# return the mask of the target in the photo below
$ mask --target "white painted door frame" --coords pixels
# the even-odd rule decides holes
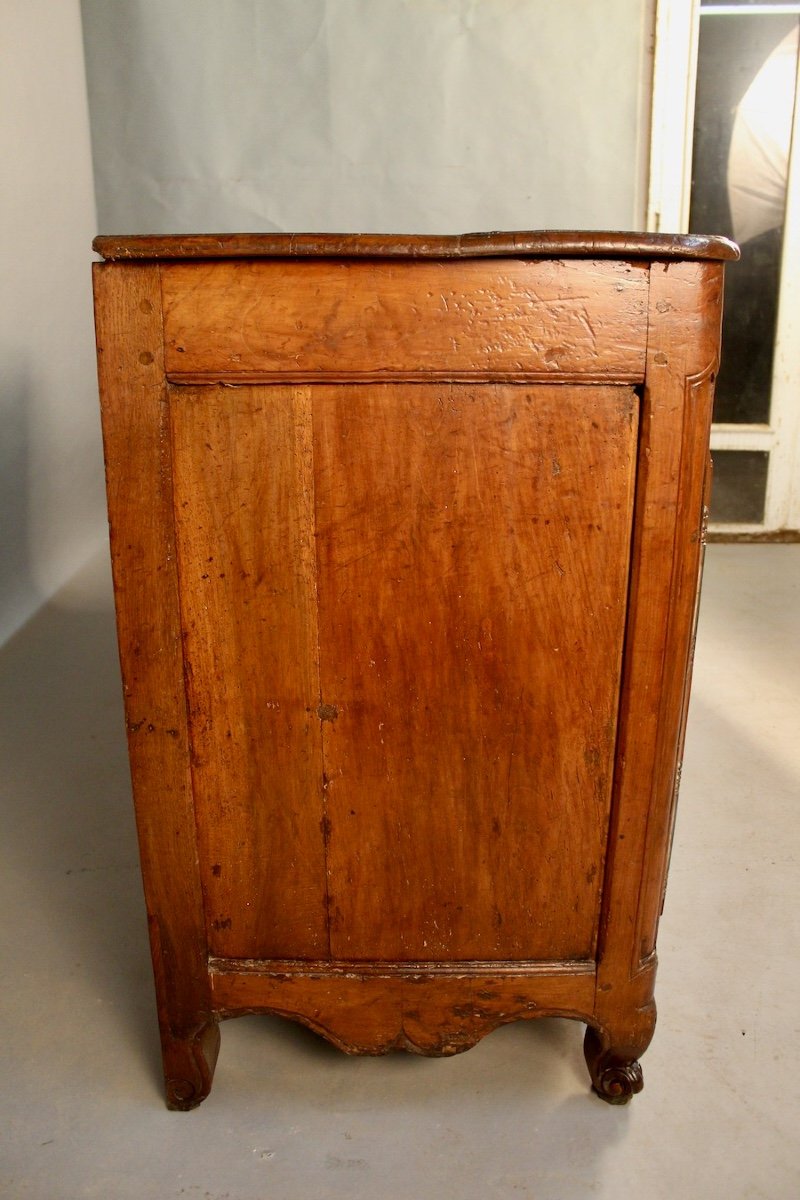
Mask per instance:
[[[800,86],[795,94],[795,115],[791,150],[772,388],[771,413],[769,424],[715,424],[712,429],[712,450],[764,450],[770,452],[764,524],[726,524],[712,527],[712,532],[753,535],[800,529]],[[701,0],[657,0],[647,229],[656,232],[687,232],[689,216],[695,91]],[[746,12],[800,12],[800,3],[791,6],[749,5]],[[715,11],[723,14],[731,10],[717,6]]]

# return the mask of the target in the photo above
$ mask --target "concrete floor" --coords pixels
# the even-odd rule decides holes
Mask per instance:
[[[104,562],[92,564],[37,615],[0,654],[5,868],[2,874],[3,1021],[0,1195],[33,1200],[188,1198],[203,1200],[487,1200],[527,1196],[540,1200],[632,1196],[650,1200],[794,1200],[800,1193],[797,1026],[800,760],[800,546],[711,547],[709,551],[681,804],[666,911],[660,934],[659,1028],[644,1061],[645,1089],[626,1109],[611,1108],[590,1095],[581,1053],[582,1027],[567,1021],[532,1022],[499,1029],[470,1052],[450,1060],[347,1058],[301,1028],[270,1018],[249,1018],[226,1023],[212,1097],[191,1114],[170,1113],[163,1107],[154,1009],[129,791],[109,584]]]

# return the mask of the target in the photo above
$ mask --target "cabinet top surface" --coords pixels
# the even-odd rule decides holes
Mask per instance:
[[[245,258],[338,257],[420,259],[454,259],[480,257],[558,257],[734,260],[739,257],[738,247],[726,238],[707,235],[650,234],[631,232],[568,231],[525,231],[440,235],[419,235],[275,233],[97,236],[92,248],[107,261],[130,260],[179,260]]]

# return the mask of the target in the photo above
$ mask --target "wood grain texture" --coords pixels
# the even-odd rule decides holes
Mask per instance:
[[[344,958],[563,959],[589,957],[593,951],[608,813],[623,632],[636,441],[636,397],[630,388],[388,386],[316,389],[315,454],[322,698],[338,715],[324,728],[332,952]]]
[[[726,238],[705,235],[645,234],[638,232],[595,232],[558,230],[482,233],[459,235],[418,235],[275,233],[98,236],[92,248],[108,260],[156,259],[160,260],[257,257],[335,257],[456,258],[518,256],[527,257],[599,257],[661,259],[686,258],[729,260],[739,258],[738,248]]]
[[[655,943],[674,806],[684,704],[702,540],[703,502],[714,373],[717,365],[721,311],[721,269],[714,264],[686,263],[652,266],[647,380],[642,413],[630,602],[612,815],[601,938],[596,1014],[614,1034],[609,1036],[618,1047],[640,1044],[640,1053],[650,1040],[656,1015],[652,997],[655,966]],[[621,1048],[605,1054],[620,1057]]]
[[[171,463],[163,356],[158,267],[140,264],[122,273],[101,265],[94,268],[96,328],[112,559],[130,761],[169,1102],[173,1107],[192,1107],[208,1092],[219,1040],[212,1018],[191,783],[181,643],[181,624],[173,536]]]
[[[646,343],[647,269],[644,265],[613,261],[579,262],[571,260],[415,263],[340,261],[170,263],[163,267],[166,371],[172,380],[224,381],[384,378],[398,374],[416,377],[467,378],[510,373],[518,377],[559,376],[638,381],[643,379]]]
[[[639,959],[643,963],[654,950],[665,887],[667,863],[677,800],[677,789],[688,708],[698,596],[704,542],[706,489],[708,478],[708,441],[710,437],[715,376],[718,369],[723,283],[721,268],[712,264],[681,264],[678,271],[665,272],[659,267],[652,272],[651,304],[660,319],[652,320],[648,353],[652,358],[651,377],[662,370],[668,378],[658,390],[682,396],[680,477],[675,496],[675,527],[669,601],[669,639],[665,653],[652,798],[650,807],[638,919]],[[683,341],[690,309],[687,292],[694,296],[697,327],[691,352]],[[675,316],[682,307],[683,320]]]
[[[662,875],[661,893],[657,917],[652,926],[654,946],[658,918],[663,913],[669,864],[673,845],[689,710],[702,584],[708,535],[708,527],[713,480],[713,463],[709,453],[706,460],[702,489],[703,497],[699,535],[700,549],[695,584],[690,646],[683,681],[678,747],[674,772],[673,791],[665,860]],[[713,388],[713,378],[709,375],[701,376],[701,386]],[[713,404],[713,395],[706,396],[709,417]]]
[[[225,388],[169,390],[175,484],[175,515],[188,698],[190,703],[194,793],[210,952],[229,956],[320,955],[329,950],[323,829],[322,763],[310,392],[306,389]]]
[[[356,968],[345,973],[326,974],[315,971],[259,972],[212,968],[211,983],[215,1007],[221,1016],[253,1012],[269,1012],[291,1017],[311,1028],[349,1054],[383,1054],[398,1048],[430,1056],[448,1056],[467,1050],[498,1026],[515,1020],[554,1015],[586,1019],[591,1010],[594,987],[594,973],[551,970],[547,975],[526,972],[495,974],[469,965],[461,974],[393,973],[362,973]]]

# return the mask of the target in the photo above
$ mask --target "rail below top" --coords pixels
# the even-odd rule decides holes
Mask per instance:
[[[459,235],[415,235],[276,233],[96,236],[92,248],[107,261],[253,258],[354,257],[454,259],[480,257],[562,257],[735,260],[739,257],[738,247],[726,238],[708,235],[684,235],[613,232],[538,231],[479,233]]]

